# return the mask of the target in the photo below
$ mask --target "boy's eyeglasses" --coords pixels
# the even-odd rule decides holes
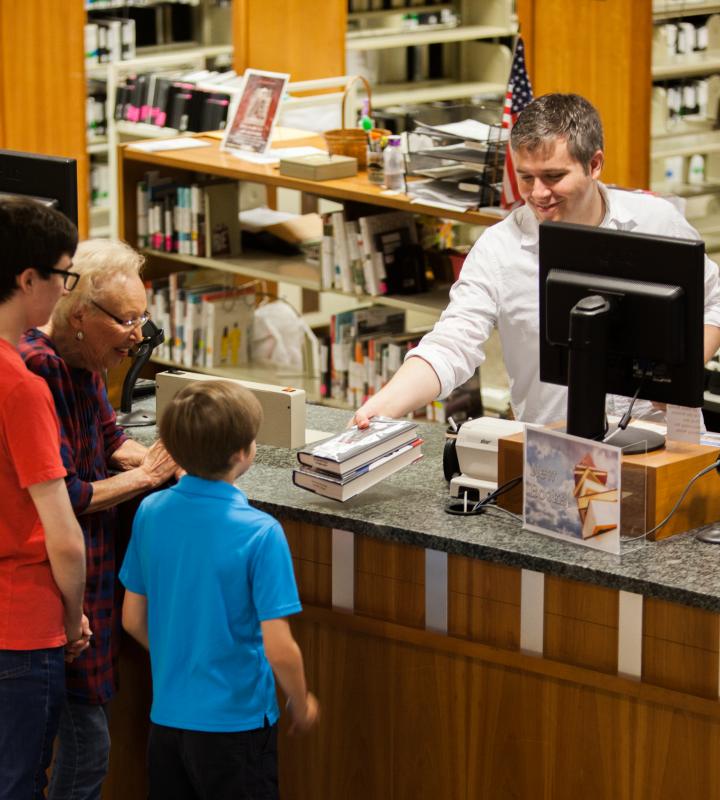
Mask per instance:
[[[39,270],[42,273],[62,275],[64,287],[67,291],[72,291],[77,284],[80,278],[80,274],[67,270],[61,270],[54,268],[48,268]]]
[[[150,311],[145,311],[141,316],[132,319],[124,320],[116,316],[104,308],[92,299],[91,303],[97,308],[111,318],[122,327],[129,329],[144,325],[150,318]]]

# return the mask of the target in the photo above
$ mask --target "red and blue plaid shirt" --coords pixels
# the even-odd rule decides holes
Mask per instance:
[[[93,704],[106,703],[114,692],[120,615],[116,599],[115,537],[116,509],[84,514],[93,494],[92,482],[108,478],[108,461],[112,454],[127,438],[116,422],[115,413],[109,403],[101,376],[97,373],[68,366],[60,356],[51,340],[38,329],[25,332],[20,344],[20,352],[28,368],[46,381],[52,393],[61,429],[61,457],[67,471],[66,482],[71,502],[84,534],[87,554],[87,570],[84,606],[93,634],[89,647],[73,663],[66,665],[67,693],[73,699]]]

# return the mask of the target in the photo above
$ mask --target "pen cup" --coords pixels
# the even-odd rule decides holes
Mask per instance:
[[[375,151],[369,148],[368,147],[366,156],[367,162],[367,169],[368,181],[373,184],[383,185],[384,177],[383,155],[382,151]]]

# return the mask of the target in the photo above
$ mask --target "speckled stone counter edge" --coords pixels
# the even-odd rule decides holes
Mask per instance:
[[[321,497],[292,485],[291,470],[297,464],[295,452],[260,445],[255,465],[237,483],[255,506],[279,517],[382,539],[535,571],[720,612],[720,548],[695,541],[692,531],[657,543],[649,542],[618,557],[522,530],[519,521],[497,510],[467,518],[448,515],[443,511],[449,494],[442,473],[442,450],[445,435],[441,426],[422,424],[419,431],[424,440],[422,460],[344,504]],[[317,406],[308,406],[308,427],[334,433],[345,428],[349,413]],[[158,435],[155,427],[128,429],[129,434],[148,445]],[[153,400],[144,400],[135,407],[152,407]]]

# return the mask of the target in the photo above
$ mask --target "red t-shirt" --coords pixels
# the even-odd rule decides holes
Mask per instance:
[[[45,382],[28,370],[16,349],[6,340],[0,338],[0,649],[26,650],[56,647],[65,644],[64,612],[61,594],[53,579],[46,549],[44,531],[27,487],[47,481],[64,477],[66,473],[60,454],[59,427],[51,395]]]

